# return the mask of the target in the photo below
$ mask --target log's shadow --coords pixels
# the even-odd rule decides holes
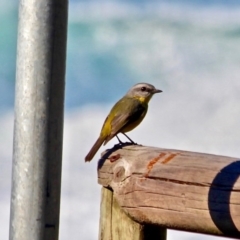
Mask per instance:
[[[208,195],[208,206],[211,218],[218,229],[226,236],[240,238],[240,233],[235,225],[231,215],[230,208],[230,202],[231,192],[235,183],[240,175],[240,161],[238,160],[230,164],[225,167],[217,174],[212,183]]]
[[[99,160],[98,163],[98,169],[97,167],[98,171],[103,165],[106,160],[112,153],[118,150],[123,148],[123,147],[132,145],[136,145],[136,144],[129,142],[124,142],[126,143],[121,143],[120,145],[120,143],[113,146],[113,148],[109,149],[106,150],[106,151]]]

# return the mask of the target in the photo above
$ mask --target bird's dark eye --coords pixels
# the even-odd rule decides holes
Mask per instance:
[[[141,90],[143,92],[147,90],[146,87],[142,87]]]

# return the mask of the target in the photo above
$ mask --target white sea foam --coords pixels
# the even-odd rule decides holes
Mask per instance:
[[[89,21],[98,21],[118,19],[123,19],[130,18],[128,19],[147,17],[157,17],[163,19],[182,21],[193,22],[201,24],[219,25],[234,24],[239,23],[240,17],[240,8],[239,4],[221,4],[217,3],[201,4],[191,1],[186,2],[182,1],[176,1],[174,2],[162,0],[158,1],[147,1],[139,3],[131,1],[114,1],[105,0],[101,1],[76,1],[71,3],[70,8],[70,21],[80,22]]]
[[[0,210],[1,214],[0,217],[1,233],[1,239],[8,239],[9,218],[10,210],[10,199],[11,177],[11,170],[12,156],[13,122],[13,114],[9,112],[1,115],[0,120],[0,160],[1,158],[0,165]]]

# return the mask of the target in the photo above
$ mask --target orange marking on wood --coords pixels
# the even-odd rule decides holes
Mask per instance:
[[[170,154],[167,158],[162,161],[162,164],[166,164],[167,163],[174,158],[177,154],[177,153],[173,154]]]
[[[154,158],[148,163],[147,167],[148,171],[147,172],[144,176],[144,177],[148,177],[149,174],[153,167],[160,159],[166,155],[166,153],[161,153],[156,157]]]

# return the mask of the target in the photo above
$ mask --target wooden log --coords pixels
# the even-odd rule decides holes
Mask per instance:
[[[142,224],[155,224],[166,228],[238,238],[240,238],[240,160],[235,158],[176,150],[163,149],[136,145],[121,147],[117,146],[105,152],[98,164],[98,181],[101,185],[111,188],[118,203],[123,210],[136,221]]]
[[[153,225],[142,225],[134,221],[126,215],[126,214],[119,206],[114,196],[112,191],[104,187],[103,186],[102,191],[100,219],[99,236],[99,240],[124,240],[128,239],[135,240],[166,240],[166,229],[160,228]]]

